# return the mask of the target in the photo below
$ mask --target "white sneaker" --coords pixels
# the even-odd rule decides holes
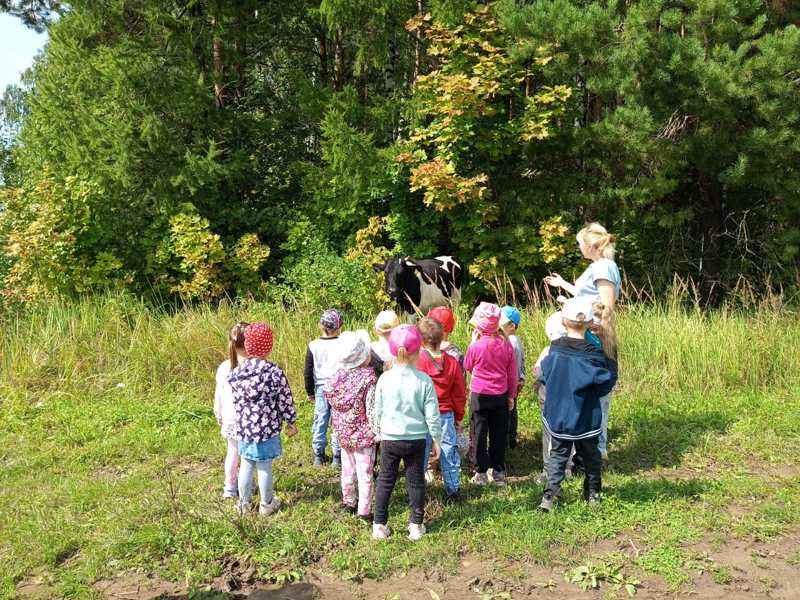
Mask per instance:
[[[387,539],[391,533],[388,525],[384,525],[373,523],[373,528],[372,537],[376,540],[380,540]]]
[[[272,500],[267,504],[261,503],[259,506],[259,514],[263,516],[268,516],[273,514],[278,511],[281,505],[281,500],[276,496],[274,494]]]
[[[409,533],[408,538],[413,541],[417,541],[421,539],[426,532],[425,524],[415,524],[411,523],[408,527],[408,531]]]
[[[478,486],[484,486],[488,484],[488,478],[486,473],[475,473],[471,479],[471,483]]]
[[[235,505],[237,510],[240,515],[244,516],[248,514],[252,511],[252,506],[249,500],[247,502],[243,502],[240,498]]]
[[[425,471],[425,480],[426,484],[431,485],[435,482],[435,473],[433,470],[429,469]]]

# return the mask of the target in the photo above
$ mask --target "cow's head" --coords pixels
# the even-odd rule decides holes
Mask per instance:
[[[411,277],[416,281],[415,271],[418,267],[417,263],[412,259],[408,257],[403,258],[392,258],[388,259],[383,263],[373,265],[373,269],[377,272],[384,272],[385,286],[385,292],[394,300],[399,300],[403,298]]]

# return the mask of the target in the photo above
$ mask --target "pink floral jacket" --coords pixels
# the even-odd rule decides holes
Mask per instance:
[[[376,440],[376,433],[374,429],[374,400],[377,378],[373,369],[359,367],[352,369],[339,369],[327,383],[324,390],[325,397],[332,409],[332,424],[340,446],[348,450],[358,450],[374,445]]]

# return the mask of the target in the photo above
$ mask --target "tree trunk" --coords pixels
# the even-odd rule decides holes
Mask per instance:
[[[327,43],[328,43],[326,34],[324,28],[321,28],[317,36],[317,39],[319,47],[318,52],[320,63],[320,82],[322,87],[329,85],[329,63]]]
[[[218,109],[223,109],[226,103],[224,96],[225,92],[224,81],[224,53],[223,42],[221,34],[221,3],[216,2],[211,5],[212,12],[211,17],[212,39],[212,66],[215,97],[215,104]]]
[[[416,85],[416,82],[420,74],[422,54],[422,41],[420,31],[418,28],[415,35],[415,57],[414,68],[412,78],[412,87]],[[424,4],[423,0],[417,0],[417,12],[421,17],[424,13]]]
[[[334,58],[335,70],[334,91],[341,91],[345,85],[346,77],[345,71],[346,67],[345,62],[345,54],[340,31],[337,31],[335,35],[334,46]]]
[[[234,55],[234,61],[233,69],[236,79],[234,87],[234,94],[237,102],[241,101],[244,96],[245,85],[244,76],[243,61],[246,55],[246,17],[243,19],[242,15],[238,15],[234,22],[234,43],[233,47]]]

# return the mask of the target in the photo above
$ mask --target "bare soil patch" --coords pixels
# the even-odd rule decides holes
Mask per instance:
[[[231,572],[203,590],[190,593],[179,585],[137,573],[121,573],[110,579],[98,581],[94,587],[101,596],[110,600],[330,600],[371,599],[424,600],[487,600],[524,599],[595,600],[627,597],[626,593],[604,583],[597,589],[584,592],[576,585],[565,581],[564,575],[571,561],[566,555],[548,565],[526,562],[489,562],[472,555],[462,556],[457,574],[451,575],[435,570],[428,572],[418,570],[381,580],[343,580],[317,567],[308,570],[304,581],[278,586],[258,585],[245,570],[232,578]],[[794,600],[800,597],[800,585],[797,580],[800,569],[800,531],[768,541],[749,539],[706,539],[686,548],[693,558],[692,583],[675,590],[660,578],[629,569],[641,582],[637,589],[637,598],[658,599],[690,598],[698,600],[749,600],[755,598]],[[605,540],[589,548],[589,555],[599,557],[612,552],[634,556],[641,550],[635,540],[623,535],[613,540]],[[54,589],[40,579],[32,578],[18,585],[17,592],[20,599],[35,600],[54,597]],[[231,584],[241,589],[232,590]]]

